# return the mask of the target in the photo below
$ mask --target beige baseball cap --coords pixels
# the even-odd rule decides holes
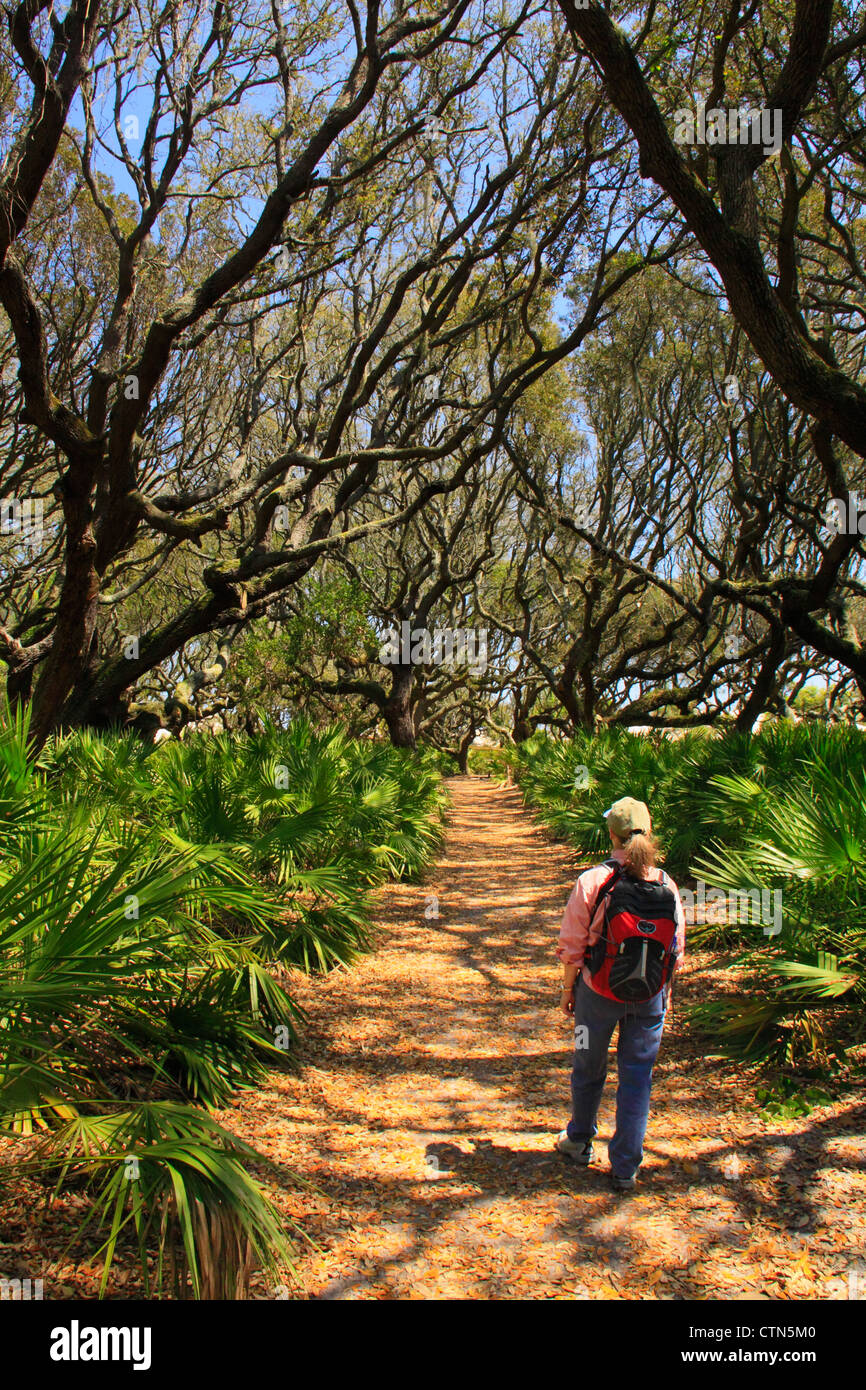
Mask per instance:
[[[625,840],[634,832],[649,834],[653,828],[647,804],[630,797],[623,797],[613,803],[611,807],[603,813],[610,830],[621,840]]]

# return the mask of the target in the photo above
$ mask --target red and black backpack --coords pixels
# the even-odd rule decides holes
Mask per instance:
[[[600,888],[590,915],[590,925],[594,921],[600,902],[605,901],[601,935],[586,957],[594,988],[608,998],[622,1002],[640,1002],[652,998],[670,980],[676,961],[676,898],[663,871],[659,882],[630,877],[617,860],[604,861],[613,871]]]

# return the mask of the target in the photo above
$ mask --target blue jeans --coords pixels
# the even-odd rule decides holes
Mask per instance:
[[[616,1129],[608,1150],[612,1170],[618,1176],[628,1178],[634,1176],[643,1159],[643,1143],[648,1121],[653,1067],[659,1048],[664,1024],[668,992],[666,987],[647,1002],[624,1004],[598,994],[579,977],[575,992],[574,1014],[575,1046],[571,1083],[572,1099],[572,1118],[567,1127],[569,1140],[588,1142],[597,1134],[596,1118],[606,1077],[608,1049],[614,1028],[619,1023],[617,1050],[618,1084],[616,1099]]]

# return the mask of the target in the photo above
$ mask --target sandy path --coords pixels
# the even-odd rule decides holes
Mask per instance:
[[[442,857],[424,885],[392,885],[381,893],[380,946],[352,969],[324,981],[295,978],[292,988],[309,1012],[299,1076],[284,1076],[224,1113],[230,1125],[281,1164],[317,1185],[318,1195],[277,1190],[281,1207],[301,1221],[320,1249],[302,1253],[294,1295],[323,1298],[569,1297],[573,1298],[839,1297],[860,1256],[866,1285],[864,1155],[862,1105],[820,1109],[806,1119],[769,1125],[743,1103],[743,1072],[703,1058],[675,1013],[661,1047],[642,1181],[635,1196],[618,1197],[606,1187],[606,1142],[611,1132],[615,1071],[613,1053],[593,1167],[582,1172],[552,1151],[552,1140],[567,1118],[570,1028],[558,1014],[556,936],[559,918],[579,864],[570,849],[550,842],[523,809],[518,791],[475,778],[453,778],[449,833]],[[683,996],[697,985],[686,969]]]

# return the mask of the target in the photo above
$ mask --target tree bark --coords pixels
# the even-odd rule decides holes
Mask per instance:
[[[734,723],[735,729],[742,732],[750,731],[756,718],[764,711],[774,690],[778,669],[784,657],[786,647],[785,630],[779,625],[772,633],[770,644],[752,689]]]
[[[673,201],[723,281],[731,309],[766,367],[788,399],[821,422],[862,457],[866,457],[866,387],[822,358],[789,316],[770,280],[756,235],[751,234],[750,200],[754,198],[753,174],[765,156],[757,146],[746,168],[739,148],[717,148],[722,209],[683,157],[671,136],[668,120],[657,106],[631,45],[598,3],[579,9],[574,0],[558,0],[571,33],[601,67],[609,98],[630,128],[638,144],[641,176],[652,178]],[[832,22],[832,0],[797,0],[788,57],[767,100],[768,108],[782,110],[783,139],[788,140],[806,104],[812,97],[820,74]]]
[[[414,670],[411,665],[394,667],[391,691],[382,709],[392,746],[415,749],[416,745],[416,732],[412,694],[414,682]]]

